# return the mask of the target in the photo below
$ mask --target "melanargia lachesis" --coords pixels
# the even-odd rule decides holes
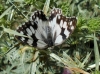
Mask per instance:
[[[33,12],[32,16],[31,16],[29,21],[27,22],[26,22],[20,26],[18,27],[17,32],[18,32],[24,35],[32,37],[30,38],[20,36],[16,36],[16,38],[23,42],[24,43],[25,43],[31,46],[35,47],[39,49],[44,49],[52,46],[56,46],[62,44],[62,42],[64,42],[66,38],[67,38],[71,35],[74,30],[76,26],[77,21],[76,17],[67,17],[63,15],[62,16],[62,12],[61,9],[57,8],[53,8],[55,9],[52,9],[50,15],[48,19],[45,14],[44,15],[43,11],[39,11],[39,10]]]

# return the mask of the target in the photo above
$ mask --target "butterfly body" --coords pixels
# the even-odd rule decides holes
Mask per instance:
[[[51,14],[49,17],[49,19],[47,19],[45,14],[41,11],[35,11],[30,18],[31,19],[27,22],[26,22],[21,26],[17,29],[17,32],[22,33],[24,35],[32,37],[30,38],[23,37],[19,36],[15,36],[18,37],[16,38],[23,42],[29,45],[40,49],[44,49],[52,46],[56,46],[61,44],[61,43],[65,41],[66,38],[68,38],[75,28],[77,21],[76,17],[66,17],[62,15],[62,11],[60,9],[56,8],[52,10],[51,11],[50,15]]]

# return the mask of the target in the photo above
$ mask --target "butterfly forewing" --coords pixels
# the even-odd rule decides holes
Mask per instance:
[[[31,38],[16,36],[17,38],[18,39],[25,43],[26,43],[31,46],[36,47],[40,49],[46,48],[47,46],[46,42],[47,40],[46,28],[49,26],[47,26],[48,22],[46,16],[44,15],[42,11],[35,11],[30,18],[30,20],[29,21],[24,23],[22,26],[17,29],[17,32],[22,33],[24,35],[31,37]]]
[[[55,46],[61,44],[64,40],[70,36],[70,35],[74,30],[77,22],[76,17],[66,17],[62,15],[62,11],[59,9],[53,9],[51,12],[51,16],[49,18],[50,22],[49,23],[50,27],[51,25],[53,37],[54,43]]]
[[[53,46],[59,45],[67,38],[68,38],[75,28],[76,24],[77,21],[75,17],[66,17],[62,15],[62,13],[61,9],[55,8],[52,10],[51,11],[50,16],[48,20],[45,15],[42,11],[35,11],[30,18],[31,19],[27,22],[26,22],[22,25],[18,27],[17,32],[18,32],[24,35],[29,36],[27,37],[16,36],[16,38],[23,42],[24,43],[25,43],[31,46],[41,49],[47,48]]]

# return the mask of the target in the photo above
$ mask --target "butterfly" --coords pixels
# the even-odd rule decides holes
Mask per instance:
[[[47,16],[42,12],[44,11],[40,10],[34,11],[29,20],[30,21],[25,22],[25,23],[18,27],[16,31],[26,36],[28,36],[31,38],[20,36],[16,36],[16,38],[22,42],[34,47],[39,49],[43,49],[54,46],[57,46],[61,44],[71,35],[75,28],[77,23],[77,18],[75,16],[71,17],[67,17],[62,14],[62,10],[58,8],[53,8],[50,13],[50,16],[49,17],[45,17]]]

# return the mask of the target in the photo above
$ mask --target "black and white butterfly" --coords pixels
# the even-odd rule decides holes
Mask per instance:
[[[17,38],[18,39],[23,42],[31,46],[35,47],[39,49],[44,49],[52,46],[56,46],[62,44],[65,40],[67,38],[71,35],[74,30],[76,25],[77,21],[76,17],[67,17],[62,15],[62,13],[61,9],[57,8],[53,8],[55,9],[52,9],[50,15],[48,19],[45,14],[44,15],[43,11],[38,11],[40,10],[34,11],[34,12],[30,18],[31,19],[27,22],[26,22],[22,25],[18,27],[17,32],[18,32],[24,35],[31,37],[31,38],[24,37],[20,36],[16,36]]]

